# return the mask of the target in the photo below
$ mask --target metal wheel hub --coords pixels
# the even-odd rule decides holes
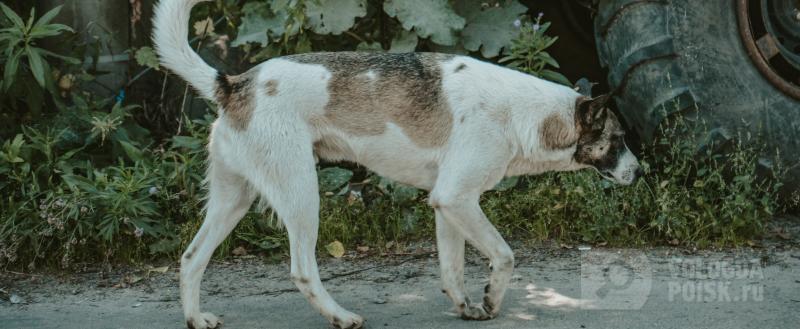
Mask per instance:
[[[749,56],[757,68],[768,81],[784,93],[800,101],[800,0],[737,0],[737,13],[740,36]]]

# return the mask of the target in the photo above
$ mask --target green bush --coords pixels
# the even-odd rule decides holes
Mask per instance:
[[[37,43],[43,39],[61,35],[65,32],[73,32],[70,27],[60,24],[51,24],[52,19],[56,17],[60,11],[61,6],[54,8],[39,18],[35,20],[35,10],[32,10],[28,19],[24,20],[4,4],[0,3],[0,22],[4,22],[0,31],[0,62],[3,68],[0,103],[12,110],[28,112],[35,116],[41,114],[46,94],[53,95],[53,100],[58,102],[58,89],[53,78],[53,72],[48,60],[58,60],[75,65],[79,63],[77,59],[60,55],[39,47]],[[20,108],[23,103],[25,108]]]
[[[44,266],[71,267],[74,263],[95,261],[136,263],[160,257],[176,258],[197,231],[202,219],[205,145],[214,110],[201,117],[181,118],[181,133],[164,140],[155,139],[142,120],[141,107],[125,104],[125,98],[103,99],[84,90],[80,84],[94,78],[68,56],[57,55],[33,46],[38,38],[72,33],[68,27],[47,24],[59,11],[54,10],[21,26],[8,7],[1,7],[5,18],[0,20],[0,61],[4,77],[3,115],[12,122],[26,122],[0,129],[0,265],[32,269]],[[567,243],[592,243],[618,245],[679,244],[688,246],[737,245],[759,237],[765,222],[777,207],[775,192],[779,185],[756,174],[758,155],[764,152],[742,135],[723,157],[713,152],[713,143],[690,137],[703,125],[678,117],[662,131],[662,138],[644,148],[645,176],[631,187],[615,186],[589,171],[505,179],[480,201],[488,216],[507,238],[528,241],[558,240]],[[558,38],[546,35],[549,23],[523,16],[526,9],[516,1],[446,1],[349,0],[336,7],[312,0],[249,1],[240,9],[235,1],[222,0],[200,6],[194,13],[198,49],[206,55],[210,49],[228,57],[225,62],[250,63],[285,54],[315,50],[430,51],[465,53],[497,60],[515,69],[568,85],[569,81],[555,71],[559,64],[546,51]],[[361,244],[385,249],[386,243],[433,237],[433,214],[425,202],[425,193],[358,169],[326,166],[320,170],[321,200],[320,246],[339,239],[348,249]],[[223,256],[240,246],[268,254],[282,255],[288,247],[286,236],[271,212],[253,208],[217,252]],[[158,68],[152,49],[143,47],[133,53],[142,68]],[[224,35],[235,35],[227,49]],[[33,33],[37,25],[48,32]],[[16,110],[27,101],[29,108]],[[41,97],[37,104],[30,97]]]

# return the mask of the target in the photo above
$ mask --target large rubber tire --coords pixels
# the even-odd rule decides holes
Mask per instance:
[[[615,101],[627,124],[635,129],[644,140],[650,140],[666,116],[679,112],[705,119],[713,134],[730,135],[740,129],[763,134],[771,146],[779,148],[786,164],[793,167],[786,184],[798,189],[800,179],[800,102],[782,93],[767,81],[752,63],[738,34],[735,1],[721,0],[600,0],[595,21],[595,36],[601,65],[608,68],[608,81],[611,88],[622,87]]]

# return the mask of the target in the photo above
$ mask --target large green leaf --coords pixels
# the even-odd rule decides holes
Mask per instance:
[[[31,30],[29,34],[30,38],[41,38],[59,35],[64,31],[75,32],[71,28],[65,25],[61,24],[50,24],[42,26],[34,26]]]
[[[159,68],[159,61],[157,56],[154,50],[150,47],[145,46],[139,49],[135,52],[135,58],[138,64],[145,67],[149,67],[158,70]]]
[[[515,187],[518,184],[519,178],[518,176],[513,176],[511,177],[506,177],[504,178],[493,187],[492,190],[499,191],[505,191]]]
[[[540,74],[540,77],[566,86],[572,87],[572,83],[563,75],[557,72],[547,69],[543,69]]]
[[[467,19],[467,23],[462,32],[464,48],[471,51],[481,50],[482,57],[491,58],[499,55],[503,47],[510,47],[512,41],[519,33],[519,28],[514,26],[514,21],[527,11],[526,7],[515,0],[508,2],[503,2],[503,6],[496,7],[492,6],[483,8],[481,0],[466,0],[457,2],[456,11]]]
[[[285,11],[280,11],[276,14],[271,11],[267,3],[263,2],[248,2],[242,9],[243,15],[242,22],[238,29],[237,38],[232,41],[231,45],[237,47],[249,43],[258,43],[262,46],[268,45],[269,41],[268,33],[270,32],[274,35],[281,35],[285,32],[285,28],[284,24],[288,16]]]
[[[447,0],[387,0],[384,4],[384,11],[389,15],[398,19],[406,30],[410,30],[413,28],[417,35],[424,38],[430,37],[432,41],[438,44],[451,46],[456,44],[458,39],[456,32],[462,30],[465,24],[465,19],[455,13]]]
[[[65,56],[57,54],[41,48],[39,48],[39,52],[44,56],[54,57],[62,60],[70,64],[76,65],[81,63],[80,59]]]
[[[422,192],[420,190],[410,186],[392,181],[393,180],[383,177],[381,177],[378,183],[378,187],[385,193],[389,195],[393,201],[399,204],[406,204],[412,201],[416,200],[417,196]]]
[[[33,47],[26,47],[26,51],[31,71],[38,84],[43,87],[45,84],[45,74],[50,73],[45,71],[45,66],[43,62],[43,59],[37,48]]]
[[[13,25],[19,29],[24,29],[25,25],[21,18],[10,8],[4,4],[0,2],[0,9],[3,13],[13,24]]]
[[[367,12],[366,9],[366,0],[328,0],[318,2],[312,1],[306,2],[306,16],[311,27],[314,32],[320,34],[329,34],[338,35],[352,27],[356,18],[365,16]]]
[[[19,64],[19,60],[22,53],[22,48],[15,53],[6,60],[4,71],[4,90],[8,90],[14,82],[16,77]]]
[[[48,24],[54,18],[59,14],[62,7],[62,5],[60,5],[55,7],[46,13],[41,17],[39,19],[35,24],[34,27],[42,27]]]
[[[127,141],[119,140],[120,145],[122,146],[123,150],[128,157],[130,159],[137,162],[144,161],[145,159],[143,151],[133,144]]]
[[[412,31],[400,31],[391,42],[391,46],[389,50],[390,53],[397,53],[414,52],[418,43],[418,38],[416,34]]]
[[[319,180],[320,190],[323,192],[332,192],[336,190],[348,182],[352,178],[353,174],[350,170],[345,169],[336,167],[329,167],[319,171]]]

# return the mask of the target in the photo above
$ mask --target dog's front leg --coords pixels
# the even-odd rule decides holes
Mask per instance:
[[[458,229],[454,227],[444,219],[441,211],[435,210],[437,248],[440,264],[442,284],[442,292],[446,294],[453,302],[458,312],[463,314],[463,310],[469,303],[469,298],[464,287],[464,257],[465,239]]]
[[[511,249],[496,229],[486,217],[479,206],[479,197],[480,193],[461,184],[469,178],[461,179],[454,176],[454,179],[437,181],[437,186],[431,194],[431,204],[446,222],[458,230],[461,235],[472,245],[489,258],[492,264],[492,271],[489,284],[484,287],[485,294],[482,304],[471,305],[466,298],[463,304],[459,309],[462,318],[472,320],[485,320],[493,318],[499,311],[501,303],[512,274],[514,266],[514,257]],[[451,252],[448,258],[453,258]]]
[[[492,262],[492,271],[489,284],[485,288],[485,294],[482,304],[470,304],[466,296],[459,310],[463,319],[478,320],[486,320],[495,317],[499,312],[501,303],[512,274],[514,266],[514,257],[511,249],[480,208],[479,201],[481,192],[490,188],[502,179],[511,157],[511,150],[496,146],[505,144],[502,136],[487,134],[468,134],[461,142],[464,147],[455,148],[442,163],[435,185],[430,194],[430,203],[436,211],[437,219],[437,232],[440,221],[445,222]],[[451,264],[457,253],[459,257],[459,262],[463,262],[463,243],[458,253],[447,248],[442,265]],[[455,245],[452,241],[447,246]]]
[[[490,259],[492,266],[490,281],[484,288],[485,293],[482,304],[471,305],[467,300],[460,310],[462,318],[472,320],[484,320],[491,319],[499,313],[501,303],[512,274],[514,266],[514,259],[512,250],[485,216],[479,206],[477,197],[467,199],[469,200],[440,202],[437,206],[447,222],[458,228],[470,243]]]

